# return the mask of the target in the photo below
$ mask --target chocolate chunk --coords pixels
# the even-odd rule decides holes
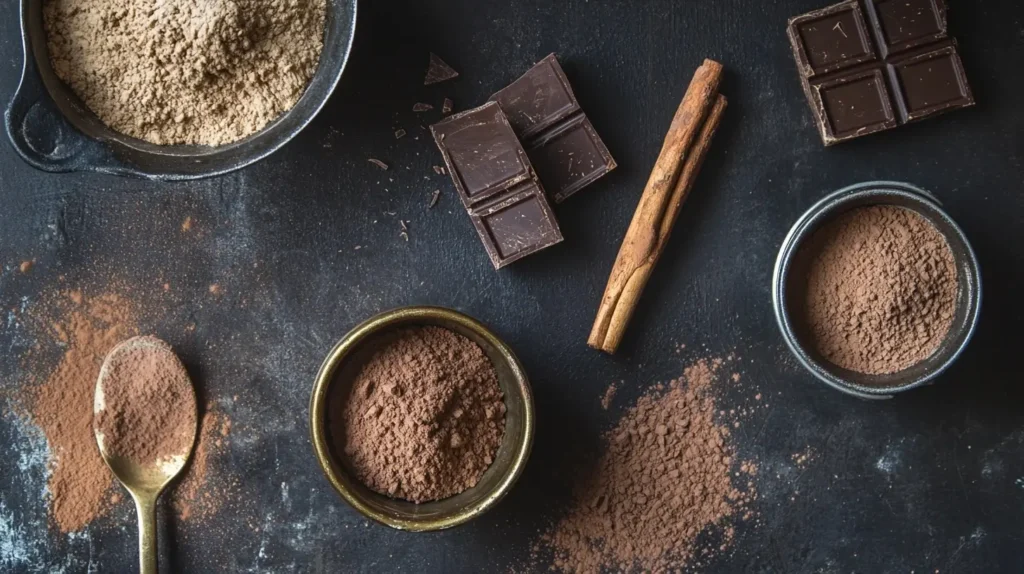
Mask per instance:
[[[494,94],[491,99],[501,105],[518,137],[523,142],[551,198],[560,202],[615,168],[617,164],[583,112],[555,55],[551,54],[535,65],[525,74],[507,87]]]
[[[424,81],[424,85],[430,85],[438,83],[458,77],[459,73],[452,68],[434,53],[430,53],[430,60]]]
[[[942,0],[848,0],[789,20],[788,33],[803,85],[825,146],[975,104],[954,40],[947,36],[946,9]]]
[[[974,103],[973,97],[964,72],[961,61],[954,44],[948,44],[923,52],[910,54],[889,63],[888,68],[893,84],[900,87],[897,102],[903,123],[925,118],[952,109],[970,106]]]
[[[946,12],[944,3],[940,0],[866,0],[865,4],[882,56],[905,51],[918,46],[943,40],[947,34]]]
[[[461,201],[469,213],[494,267],[498,269],[521,258],[561,241],[562,237],[541,185],[526,153],[498,104],[491,102],[478,108],[454,115],[431,127],[432,134],[441,152]]]
[[[874,48],[867,31],[864,14],[857,0],[847,1],[800,16],[791,19],[789,23],[790,37],[798,64],[804,76],[812,77],[876,59]]]
[[[471,218],[481,237],[485,239],[484,244],[494,267],[498,269],[519,259],[562,241],[562,236],[543,190],[536,180],[524,182],[509,193],[472,211]]]

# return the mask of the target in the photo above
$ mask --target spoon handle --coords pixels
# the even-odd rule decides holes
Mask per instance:
[[[157,536],[156,513],[156,498],[145,495],[133,496],[136,505],[139,533],[139,574],[157,574]]]

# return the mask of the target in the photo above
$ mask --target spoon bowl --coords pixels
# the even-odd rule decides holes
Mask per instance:
[[[135,503],[139,522],[139,548],[140,570],[143,574],[155,574],[157,570],[156,525],[156,502],[160,495],[185,467],[193,451],[197,430],[197,403],[194,388],[182,364],[168,344],[157,338],[148,336],[129,339],[115,346],[106,357],[97,380],[94,402],[94,429],[101,456],[117,479],[131,495]],[[130,454],[118,451],[117,439],[107,435],[112,430],[123,440],[145,441],[153,439],[140,432],[139,407],[158,411],[161,405],[152,403],[173,398],[177,411],[187,410],[178,426],[162,427],[160,431],[169,435],[176,433],[175,451],[150,460],[137,460]],[[153,389],[145,393],[132,384],[144,380],[153,380]],[[144,358],[150,358],[149,368],[141,368],[139,362]],[[156,445],[142,445],[151,451]],[[192,424],[181,424],[183,420]]]

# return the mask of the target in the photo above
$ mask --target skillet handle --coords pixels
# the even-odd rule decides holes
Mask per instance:
[[[23,31],[24,53],[24,63],[21,81],[5,113],[4,122],[7,133],[15,150],[27,163],[41,170],[52,172],[66,172],[82,170],[105,171],[118,163],[109,148],[100,141],[87,137],[69,122],[56,104],[44,85],[28,40]]]

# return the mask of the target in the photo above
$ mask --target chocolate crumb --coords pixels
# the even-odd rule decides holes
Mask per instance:
[[[383,170],[388,170],[389,166],[381,160],[373,158],[369,158],[368,161]]]
[[[432,110],[433,106],[431,104],[423,103],[417,103],[413,105],[412,110],[414,112],[424,112]]]
[[[442,114],[446,115],[451,113],[453,109],[453,101],[449,98],[445,98],[442,107]]]
[[[399,129],[395,131],[395,139],[399,139],[405,136],[407,132],[403,129]]]
[[[435,174],[442,175],[446,174],[445,173],[445,168],[441,166],[433,166],[433,171],[434,169]]]
[[[431,85],[452,79],[459,76],[459,73],[446,63],[434,53],[430,53],[430,59],[429,64],[424,81],[424,85]]]
[[[428,206],[428,210],[429,209],[433,208],[437,203],[439,199],[441,192],[439,189],[433,191],[432,197]]]
[[[30,271],[34,264],[34,260],[25,260],[20,263],[19,267],[19,271],[24,274]]]
[[[616,393],[618,389],[619,383],[611,383],[607,388],[601,400],[601,405],[604,410],[608,410],[610,407]]]
[[[181,230],[184,232],[189,232],[192,228],[192,220],[191,216],[186,216],[186,217],[181,225]]]

